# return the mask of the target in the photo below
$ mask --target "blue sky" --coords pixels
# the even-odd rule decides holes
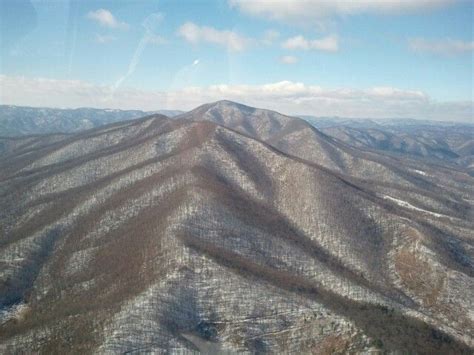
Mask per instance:
[[[368,0],[351,2],[347,0],[255,1],[235,0],[221,1],[46,1],[2,0],[1,22],[0,103],[39,106],[73,107],[84,106],[145,109],[189,109],[207,101],[229,99],[294,114],[359,117],[407,117],[464,121],[473,119],[473,2],[450,0]]]

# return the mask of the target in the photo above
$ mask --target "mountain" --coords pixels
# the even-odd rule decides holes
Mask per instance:
[[[184,111],[178,110],[156,110],[158,111],[154,111],[147,113],[150,114],[156,113],[159,114],[164,115],[168,117],[172,118],[184,113]]]
[[[332,120],[330,125],[324,118],[321,123],[313,118],[309,122],[326,134],[354,147],[380,151],[410,158],[420,158],[424,161],[429,160],[436,162],[442,161],[459,167],[466,168],[474,176],[474,167],[472,163],[474,158],[474,125],[461,123],[433,122],[410,120],[393,120],[374,122],[370,125],[367,120],[355,121],[337,121]]]
[[[415,129],[418,130],[424,127],[438,129],[442,127],[473,127],[474,125],[472,122],[444,121],[440,121],[406,118],[382,118],[378,119],[370,118],[360,118],[334,117],[322,117],[306,115],[301,115],[300,117],[318,129],[322,129],[332,127],[338,127],[342,126],[354,128],[370,128],[379,129],[383,128],[388,129],[393,128],[408,131]]]
[[[155,113],[159,113],[172,117],[183,112],[175,110],[165,110],[150,112],[146,112],[137,110],[97,109],[89,108],[67,109],[45,108],[38,108],[4,105],[0,105],[0,136],[5,136],[9,137],[21,135],[31,135],[49,133],[69,133],[93,128],[110,123],[142,117],[148,114]]]
[[[8,141],[0,157],[0,351],[6,353],[123,352],[290,353],[340,353],[379,350],[406,353],[471,353],[474,342],[472,311],[473,273],[473,222],[474,179],[465,172],[426,163],[414,171],[414,162],[356,149],[326,135],[300,119],[224,101],[206,105],[172,119],[156,114],[136,120],[116,123],[74,134],[21,137]],[[377,167],[385,171],[381,175],[372,171]],[[352,158],[358,166],[344,164]]]
[[[466,211],[464,195],[470,193],[471,186],[466,184],[466,178],[468,171],[462,167],[443,166],[430,164],[405,156],[401,157],[388,155],[384,152],[356,148],[337,139],[329,136],[316,129],[306,121],[271,111],[254,108],[224,100],[216,103],[203,105],[189,112],[175,117],[179,119],[211,121],[236,131],[249,137],[263,141],[283,152],[342,174],[360,178],[365,185],[378,189],[381,194],[391,194],[396,197],[404,195],[407,189],[413,190],[409,197],[411,202],[423,208],[434,209],[447,205],[451,205],[458,211]],[[448,197],[447,190],[451,198],[450,202],[438,200]],[[387,185],[380,185],[381,181]],[[452,204],[455,200],[456,206]]]
[[[310,123],[310,124],[319,129],[324,129],[324,128],[344,126],[355,128],[377,128],[383,125],[382,123],[378,124],[376,120],[370,119],[357,119],[337,117],[318,117],[305,115],[299,116],[299,117]]]
[[[376,129],[358,129],[342,126],[340,127],[334,127],[323,129],[326,134],[339,139],[351,145],[358,147],[370,148],[384,150],[390,152],[414,155],[420,156],[425,158],[432,157],[442,159],[450,159],[459,157],[446,143],[425,137],[420,136],[416,137],[402,132],[394,133]]]

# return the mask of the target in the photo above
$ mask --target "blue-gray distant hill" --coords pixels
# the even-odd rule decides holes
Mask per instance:
[[[401,157],[419,158],[436,162],[444,161],[466,168],[474,175],[474,124],[463,122],[449,122],[407,119],[352,119],[348,118],[301,116],[305,120],[325,134],[331,137],[357,148],[380,151]]]
[[[157,113],[165,115],[169,117],[175,116],[183,112],[175,110],[161,110],[149,112],[138,110],[100,109],[90,108],[65,109],[51,108],[42,108],[4,105],[0,105],[0,136],[18,136],[51,133],[69,133],[76,132],[101,126],[106,124],[138,118]]]

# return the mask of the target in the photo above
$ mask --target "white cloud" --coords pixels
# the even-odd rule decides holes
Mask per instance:
[[[282,47],[286,49],[295,50],[301,49],[304,50],[318,50],[331,52],[335,52],[339,50],[338,37],[334,35],[329,36],[319,39],[309,40],[302,36],[300,35],[288,39],[282,43]]]
[[[474,41],[468,41],[449,39],[445,39],[429,40],[421,38],[413,38],[408,41],[410,48],[415,51],[420,52],[429,52],[437,54],[450,55],[455,55],[474,51]]]
[[[86,17],[97,22],[102,26],[114,29],[128,29],[129,27],[128,23],[118,21],[114,15],[110,11],[106,9],[97,9],[99,10],[89,12]]]
[[[240,35],[234,31],[226,30],[218,30],[212,27],[204,26],[199,26],[191,22],[187,22],[178,29],[177,34],[192,44],[197,44],[204,42],[216,44],[225,47],[230,51],[242,51],[252,44],[253,40]]]
[[[284,56],[280,57],[280,62],[284,64],[296,64],[298,62],[298,58],[294,56],[292,56],[286,55],[288,56]]]
[[[106,35],[96,34],[95,39],[97,43],[101,43],[102,44],[112,42],[117,40],[118,39],[114,36],[110,35]]]
[[[222,99],[227,99],[258,107],[267,108],[290,114],[305,114],[319,116],[365,117],[379,118],[390,117],[406,117],[441,120],[472,121],[474,106],[474,101],[460,101],[442,102],[434,100],[421,91],[413,90],[405,90],[389,87],[378,87],[366,89],[341,88],[337,89],[329,89],[297,82],[284,81],[262,85],[213,85],[205,87],[188,87],[171,91],[149,91],[130,88],[116,88],[112,85],[97,85],[82,81],[18,77],[0,75],[0,100],[3,104],[60,107],[87,107],[153,110],[160,109],[191,109],[201,104]]]
[[[388,14],[407,13],[417,11],[429,10],[448,5],[455,2],[457,0],[360,0],[356,1],[344,0],[284,0],[266,1],[244,0],[229,0],[230,7],[234,7],[247,14],[284,22],[299,23],[308,23],[313,24],[332,17],[354,15],[364,13],[377,13]]]

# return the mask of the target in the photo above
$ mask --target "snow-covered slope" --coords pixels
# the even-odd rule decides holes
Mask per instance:
[[[263,128],[255,115],[244,107],[238,112],[223,112],[221,122],[195,116],[172,119],[157,115],[66,136],[50,136],[19,139],[0,160],[0,302],[2,324],[0,328],[0,352],[92,352],[96,353],[137,352],[201,352],[293,353],[362,352],[371,349],[418,353],[469,353],[474,344],[472,331],[473,249],[472,195],[456,186],[473,186],[472,177],[426,166],[418,167],[440,181],[449,177],[454,183],[435,187],[442,195],[437,197],[431,179],[407,187],[348,174],[348,170],[318,163],[315,156],[296,155],[303,150],[284,149],[277,137],[307,130],[306,125],[290,118],[274,121],[274,113],[261,111]],[[313,136],[302,134],[303,139],[321,139],[322,144],[332,144],[320,132],[309,126]],[[398,168],[410,181],[412,174],[425,178],[400,160]],[[240,116],[242,130],[231,124],[230,116]]]

